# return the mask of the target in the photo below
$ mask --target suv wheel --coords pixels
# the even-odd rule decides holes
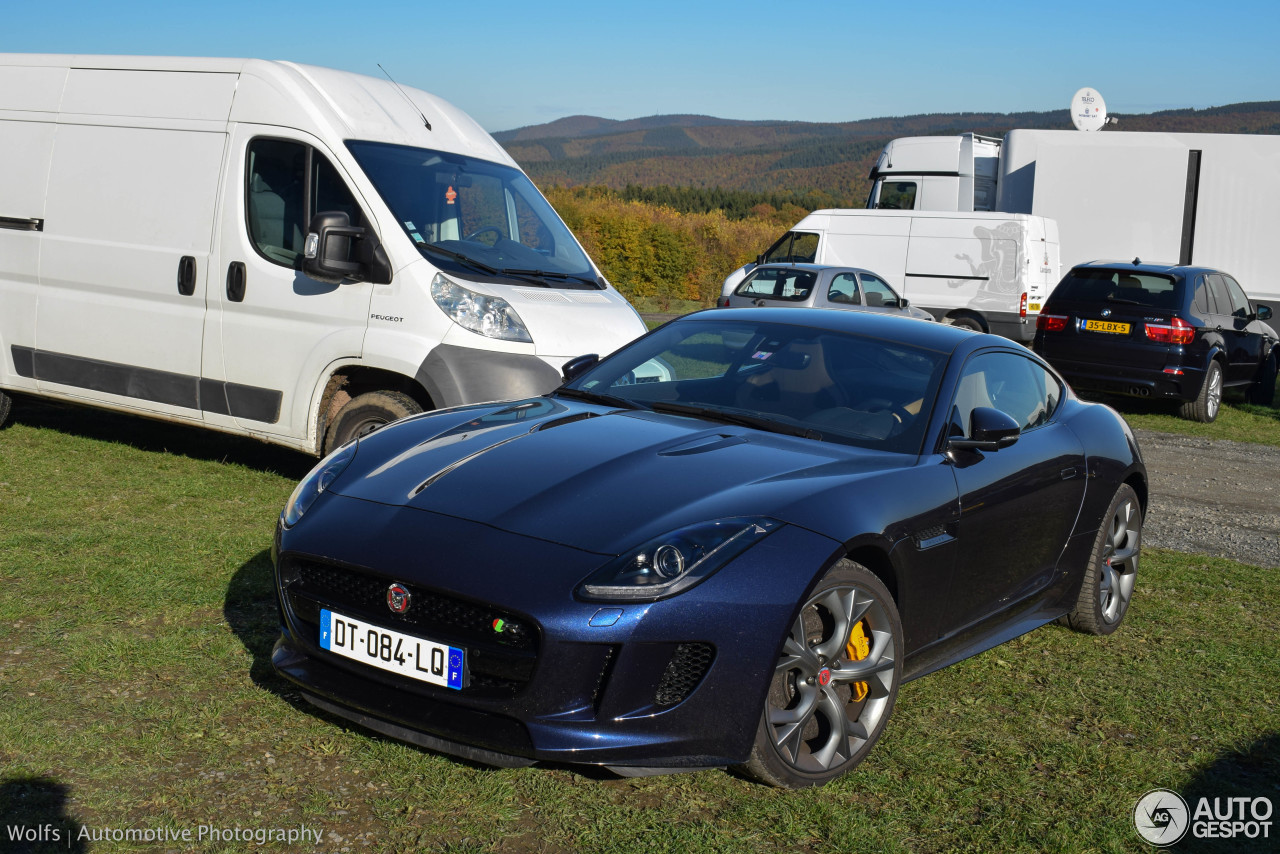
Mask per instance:
[[[1204,423],[1211,423],[1216,419],[1221,404],[1223,385],[1221,365],[1216,361],[1211,361],[1207,369],[1203,383],[1198,396],[1193,400],[1185,402],[1180,409],[1180,414],[1183,418]]]

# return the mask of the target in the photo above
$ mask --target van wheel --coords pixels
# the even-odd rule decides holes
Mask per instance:
[[[1277,377],[1277,359],[1276,352],[1271,352],[1262,364],[1255,382],[1246,390],[1246,398],[1249,403],[1265,406],[1270,406],[1274,403]]]
[[[12,398],[0,390],[0,428],[6,423],[11,412],[12,402]]]
[[[1183,418],[1203,423],[1211,423],[1216,419],[1221,403],[1223,387],[1222,369],[1218,361],[1210,361],[1200,391],[1196,398],[1181,404],[1180,414]]]
[[[326,433],[323,450],[326,454],[354,439],[368,434],[386,424],[423,411],[422,407],[405,393],[391,391],[376,391],[359,395],[345,404],[334,418]]]
[[[982,333],[987,332],[979,320],[969,315],[961,315],[953,317],[947,319],[947,323],[957,328],[966,329]]]

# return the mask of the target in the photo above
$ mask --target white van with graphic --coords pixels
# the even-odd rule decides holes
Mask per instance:
[[[472,119],[440,98],[384,80],[329,69],[261,60],[0,55],[0,292],[0,422],[14,392],[100,406],[250,436],[318,454],[395,418],[428,409],[540,394],[559,384],[563,362],[585,353],[607,354],[646,330],[638,315],[602,275],[552,208],[506,152]]]

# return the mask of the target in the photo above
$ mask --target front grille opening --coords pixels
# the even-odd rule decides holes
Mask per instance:
[[[508,698],[516,695],[529,683],[537,663],[539,638],[537,626],[524,617],[404,582],[411,596],[408,612],[397,615],[386,606],[386,595],[391,579],[362,570],[296,558],[285,559],[285,600],[295,618],[317,632],[321,608],[328,608],[413,635],[465,647],[471,683],[462,692],[477,697]]]
[[[676,705],[686,699],[700,683],[710,667],[715,655],[713,646],[705,642],[679,643],[671,658],[655,693],[654,705],[665,707]]]

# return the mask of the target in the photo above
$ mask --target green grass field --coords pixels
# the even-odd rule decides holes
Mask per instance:
[[[271,673],[268,659],[276,628],[268,550],[275,516],[310,459],[248,441],[110,414],[18,400],[13,424],[0,433],[0,828],[52,824],[65,834],[79,829],[322,828],[324,844],[267,844],[265,850],[313,851],[556,852],[1144,851],[1129,818],[1136,799],[1154,787],[1222,796],[1275,794],[1280,774],[1280,656],[1280,589],[1272,572],[1215,559],[1157,551],[1145,554],[1131,616],[1117,634],[1101,641],[1052,626],[903,688],[885,738],[857,772],[819,791],[777,792],[718,771],[628,781],[565,768],[491,770],[425,752],[351,727],[314,710]],[[106,841],[69,849],[62,844],[16,846],[4,835],[0,850],[246,851],[245,843],[155,844]]]

